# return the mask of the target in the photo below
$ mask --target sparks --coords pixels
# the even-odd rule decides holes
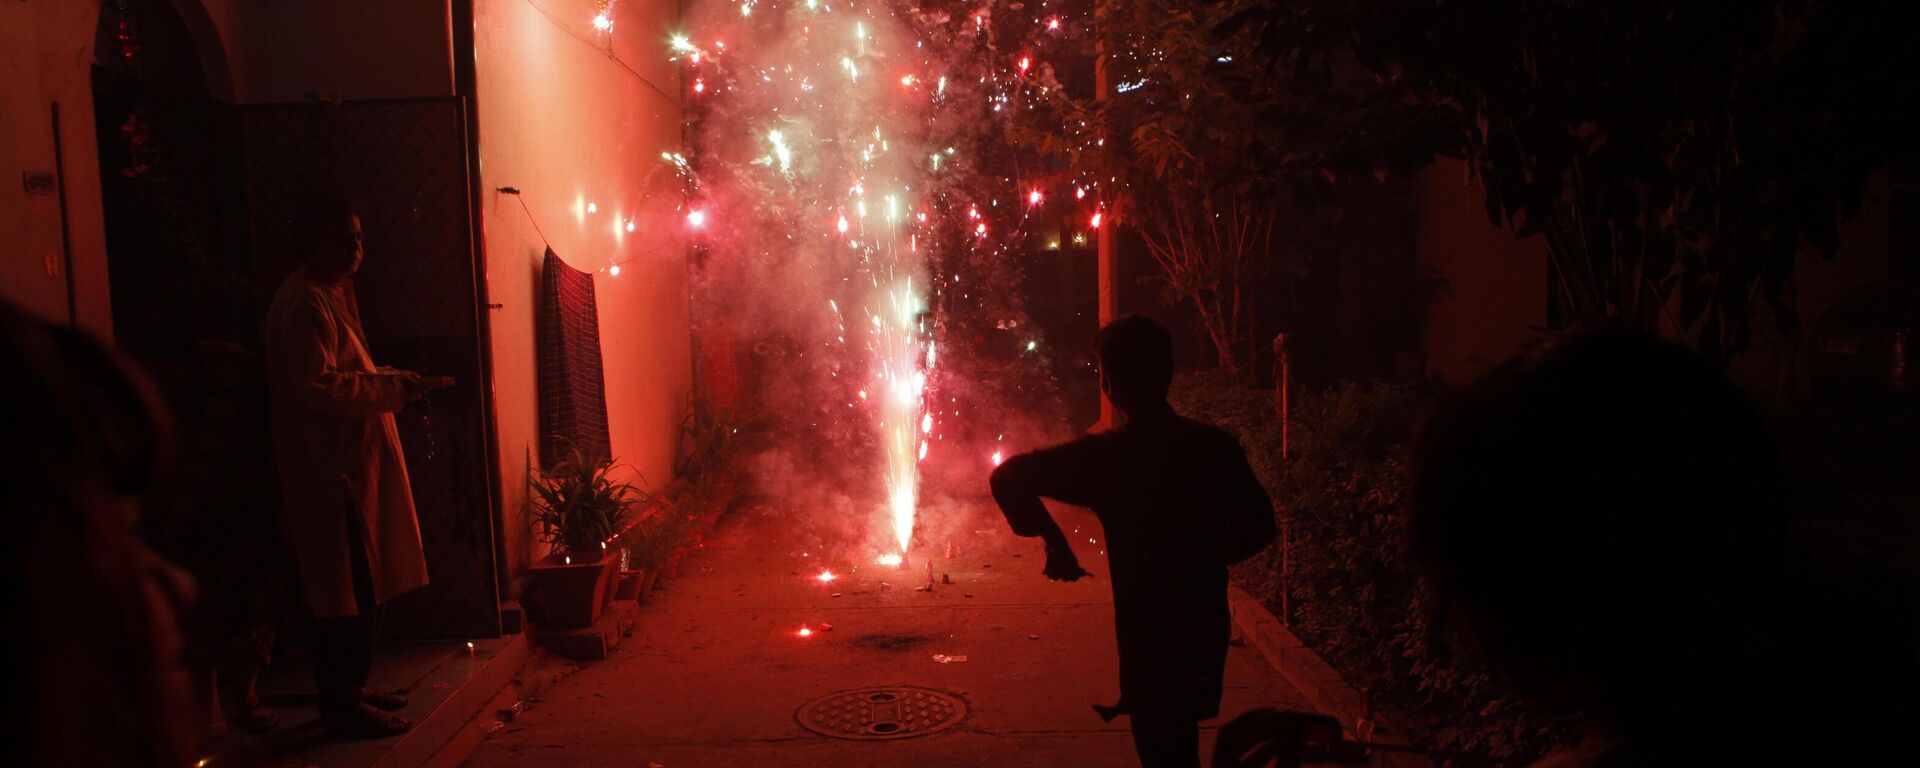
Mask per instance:
[[[821,583],[829,583],[837,579],[839,577],[830,570],[824,570],[814,578]]]
[[[791,173],[792,150],[786,143],[784,136],[780,130],[769,131],[767,138],[773,150],[775,159],[782,173],[787,174]]]
[[[706,221],[706,215],[703,210],[695,209],[687,213],[686,217],[686,221],[689,226],[696,229],[703,227]]]
[[[814,630],[809,627],[805,627],[803,626],[797,630],[796,635],[801,638],[806,638],[810,637],[814,634]]]
[[[880,565],[891,567],[896,567],[903,564],[904,560],[902,555],[895,553],[888,553],[879,557],[877,561]]]
[[[1027,198],[1029,205],[1038,206],[1044,201],[1044,195],[1042,191],[1038,189],[1032,189],[1029,193]]]
[[[603,32],[608,32],[612,29],[613,21],[608,11],[604,10],[594,16],[592,20],[592,26],[597,30]]]
[[[1103,220],[1103,213],[1097,212],[1090,217],[1089,223],[1091,228],[1096,229],[1101,227]]]

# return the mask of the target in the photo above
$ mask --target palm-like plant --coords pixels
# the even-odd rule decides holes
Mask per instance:
[[[649,494],[626,482],[617,482],[611,478],[612,462],[592,459],[576,448],[566,461],[546,472],[529,473],[529,512],[540,541],[551,545],[555,551],[586,561],[596,560],[604,550],[603,544],[615,534],[629,517],[633,506],[647,500]]]

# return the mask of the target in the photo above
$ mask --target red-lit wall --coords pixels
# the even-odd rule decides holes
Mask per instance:
[[[537,411],[535,367],[535,293],[545,241],[575,268],[593,272],[623,261],[618,277],[601,270],[595,277],[613,454],[646,489],[659,489],[671,480],[675,435],[691,384],[686,253],[672,208],[679,203],[680,187],[659,156],[680,149],[678,67],[663,59],[678,13],[672,0],[624,0],[614,5],[615,26],[610,37],[591,27],[593,0],[540,0],[551,18],[524,0],[475,0],[481,182],[486,190],[515,186],[521,197],[487,191],[482,207],[491,300],[502,306],[491,313],[508,567],[517,570],[538,554],[523,516],[525,472],[537,458]]]

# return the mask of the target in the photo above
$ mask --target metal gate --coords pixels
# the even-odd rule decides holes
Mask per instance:
[[[247,106],[241,111],[246,189],[260,309],[292,264],[287,226],[292,205],[304,195],[319,192],[343,193],[361,204],[367,255],[356,282],[363,322],[377,363],[455,378],[459,385],[406,408],[397,418],[412,484],[431,584],[391,602],[382,623],[386,637],[404,639],[493,636],[500,633],[491,467],[475,267],[464,101],[456,97]]]

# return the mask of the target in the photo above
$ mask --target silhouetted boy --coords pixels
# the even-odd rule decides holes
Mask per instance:
[[[1262,550],[1276,535],[1271,501],[1251,471],[1236,439],[1221,429],[1179,417],[1165,400],[1172,376],[1170,336],[1164,327],[1143,316],[1127,316],[1103,328],[1098,337],[1102,390],[1125,419],[1124,426],[1007,460],[991,477],[992,492],[1016,535],[1044,538],[1047,577],[1070,582],[1085,576],[1065,537],[1040,500],[1045,497],[1094,510],[1104,528],[1111,567],[1120,665],[1121,699],[1113,708],[1097,708],[1105,718],[1128,713],[1137,750],[1145,767],[1198,766],[1198,721],[1218,714],[1231,621],[1227,601],[1227,567]]]

